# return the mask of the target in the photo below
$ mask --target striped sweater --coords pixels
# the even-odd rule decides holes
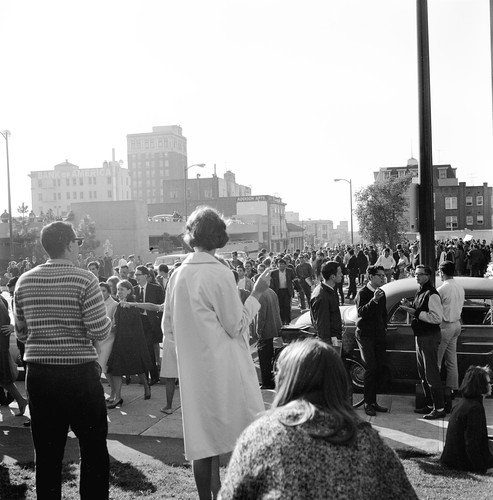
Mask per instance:
[[[43,364],[68,365],[80,364],[97,360],[97,353],[92,341],[105,339],[111,330],[111,320],[107,317],[104,301],[97,279],[91,272],[75,267],[69,260],[53,259],[21,275],[16,287],[14,297],[14,310],[17,326],[25,324],[25,328],[18,329],[17,338],[26,344],[24,361]]]

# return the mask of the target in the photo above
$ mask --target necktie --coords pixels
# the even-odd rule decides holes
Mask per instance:
[[[144,302],[144,287],[141,286],[140,289],[140,302]]]

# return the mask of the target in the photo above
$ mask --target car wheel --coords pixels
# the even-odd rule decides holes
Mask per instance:
[[[346,359],[348,371],[353,388],[353,390],[358,391],[363,390],[364,386],[364,375],[366,370],[362,363],[358,361],[351,359]]]

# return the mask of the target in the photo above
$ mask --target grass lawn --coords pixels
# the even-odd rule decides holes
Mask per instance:
[[[142,498],[151,500],[158,499],[176,499],[181,500],[197,498],[191,467],[177,467],[164,464],[162,465],[136,464],[112,462],[110,472],[110,499],[126,500]],[[492,499],[493,483],[493,476],[483,476],[478,474],[464,473],[448,470],[439,464],[437,455],[428,455],[415,451],[403,450],[398,452],[410,480],[420,499],[444,499],[448,500],[461,499]],[[7,500],[35,499],[34,467],[32,463],[7,466],[0,463],[0,499]],[[68,500],[79,499],[78,490],[79,468],[77,464],[66,464],[63,470],[63,498]]]

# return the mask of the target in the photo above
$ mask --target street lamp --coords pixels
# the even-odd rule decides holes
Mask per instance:
[[[185,221],[186,223],[188,217],[187,206],[187,173],[189,169],[196,166],[201,168],[205,167],[205,166],[204,162],[200,164],[193,164],[189,166],[185,166],[184,169],[184,209]]]
[[[9,159],[8,138],[10,134],[10,131],[6,130],[0,133],[5,140],[6,144],[6,150],[7,172],[7,178],[8,200],[9,224],[9,233],[10,241],[9,239],[10,249],[10,260],[12,261],[14,260],[13,243],[13,236],[12,213],[11,201],[10,178]]]
[[[350,179],[336,178],[338,179],[334,179],[334,182],[344,181],[349,183],[350,189],[350,214],[351,234],[351,245],[354,246],[353,225],[353,215],[352,202],[353,198],[352,193],[352,180]]]

